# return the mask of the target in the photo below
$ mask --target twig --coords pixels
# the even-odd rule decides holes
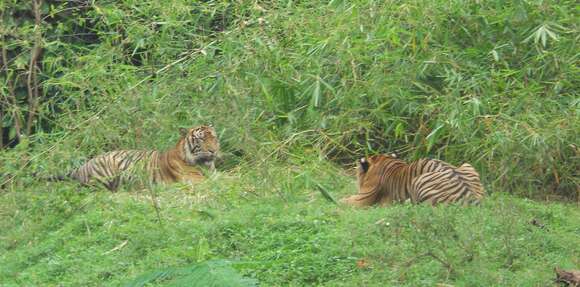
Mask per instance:
[[[291,135],[285,140],[281,142],[279,146],[276,147],[276,149],[266,156],[262,161],[263,162],[267,161],[270,158],[277,153],[281,151],[283,147],[290,144],[294,139],[296,137],[299,135],[307,133],[316,132],[316,130],[312,129],[308,129],[310,130],[306,130],[295,133]]]
[[[163,224],[160,213],[160,209],[156,195],[155,191],[153,189],[154,187],[150,185],[149,184],[150,195],[152,203],[153,206],[156,212],[156,217],[157,215],[158,222],[161,227],[163,226]]]
[[[454,273],[454,270],[450,264],[440,258],[430,251],[425,254],[426,255],[431,257],[442,264],[447,270],[449,274]]]
[[[412,265],[413,265],[416,260],[427,255],[427,253],[424,253],[417,255],[408,260],[404,263],[401,265],[406,269],[407,269]]]
[[[325,188],[325,187],[321,185],[322,184],[316,182],[315,184],[318,190],[320,191],[324,198],[331,202],[335,204],[338,204],[335,199],[331,196]]]
[[[155,72],[157,74],[161,73],[179,63],[189,58],[198,53],[204,54],[205,55],[206,54],[205,49],[215,43],[217,41],[213,41],[211,42],[204,47],[206,48],[197,49],[189,53],[185,56],[167,65],[160,69]]]
[[[125,246],[128,242],[128,240],[123,241],[121,244],[120,244],[112,249],[102,254],[102,255],[106,255],[118,250],[119,250]]]
[[[449,274],[454,273],[454,270],[450,264],[443,260],[439,257],[435,255],[432,251],[427,251],[429,252],[422,253],[416,256],[415,256],[404,263],[403,266],[406,268],[410,267],[417,259],[427,256],[431,257],[443,265],[447,270]]]

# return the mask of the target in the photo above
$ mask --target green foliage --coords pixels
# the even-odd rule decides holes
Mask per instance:
[[[257,286],[255,280],[246,279],[237,274],[235,270],[231,267],[229,262],[221,260],[215,260],[197,264],[183,268],[175,268],[155,271],[144,274],[140,276],[126,286],[129,287],[140,287],[157,282],[163,282],[163,286],[197,286],[201,287],[205,286],[210,287],[230,286],[235,287],[246,287]]]
[[[209,267],[203,263],[226,259],[242,263],[231,266],[245,278],[257,279],[263,286],[377,286],[392,285],[421,286],[441,283],[470,286],[522,286],[551,284],[553,267],[578,268],[578,206],[562,203],[539,203],[505,194],[510,193],[536,199],[578,199],[580,109],[579,103],[577,3],[573,1],[370,1],[133,1],[26,1],[0,0],[2,64],[0,70],[0,237],[0,285],[118,286],[140,277],[150,285],[173,283]],[[162,149],[175,145],[181,128],[210,122],[217,127],[224,156],[217,173],[199,187],[182,184],[150,190],[122,190],[115,194],[82,188],[74,183],[41,183],[31,174],[59,174],[97,154],[116,149]],[[387,208],[351,209],[331,202],[355,191],[351,164],[362,155],[395,151],[409,160],[429,155],[456,164],[470,162],[480,173],[490,197],[481,207],[471,208],[399,205]],[[35,47],[43,49],[36,63],[31,60]],[[536,218],[547,227],[543,228],[529,223]],[[29,97],[38,87],[39,98]],[[42,13],[38,24],[34,12]]]
[[[363,154],[396,151],[410,159],[431,155],[454,163],[471,162],[481,173],[490,189],[518,192],[528,196],[577,197],[578,143],[577,132],[580,128],[576,56],[578,29],[573,1],[550,3],[521,1],[455,1],[450,3],[438,1],[377,2],[373,1],[316,3],[286,1],[235,3],[212,1],[201,3],[176,0],[168,4],[155,1],[43,2],[42,98],[31,144],[44,154],[33,165],[69,166],[70,162],[112,149],[135,147],[160,148],[173,144],[176,128],[211,121],[218,127],[226,155],[225,166],[232,167],[241,161],[286,160],[288,152],[309,148],[332,160],[347,164]],[[4,38],[10,59],[5,81],[15,82],[16,95],[25,96],[25,87],[18,84],[27,72],[26,61],[16,57],[26,51],[32,19],[23,16],[30,5],[5,0],[2,9],[9,34]],[[26,111],[26,107],[5,106],[4,127],[13,133],[13,111]],[[47,153],[44,146],[58,145]]]

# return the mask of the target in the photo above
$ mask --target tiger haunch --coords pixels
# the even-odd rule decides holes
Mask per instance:
[[[54,176],[48,179],[54,181],[69,178],[77,180],[83,184],[88,185],[95,181],[103,184],[110,190],[115,191],[121,183],[130,181],[140,176],[152,183],[193,182],[198,182],[205,179],[199,166],[204,165],[211,170],[215,169],[214,162],[219,152],[219,142],[214,128],[210,126],[200,126],[189,129],[180,129],[181,137],[175,147],[164,152],[156,151],[128,150],[113,151],[94,157],[77,169],[64,176]]]
[[[387,204],[409,200],[415,203],[428,202],[432,204],[457,202],[476,203],[482,199],[485,191],[480,181],[479,175],[471,165],[464,164],[458,168],[443,161],[430,159],[422,159],[408,164],[394,156],[382,155],[377,155],[359,160],[357,173],[358,183],[358,194],[343,199],[344,203],[360,206],[369,206],[375,204]]]

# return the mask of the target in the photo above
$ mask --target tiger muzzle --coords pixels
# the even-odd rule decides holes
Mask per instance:
[[[214,161],[216,158],[216,153],[214,152],[209,152],[205,151],[207,152],[201,152],[197,153],[194,157],[194,160],[195,164],[202,164]]]

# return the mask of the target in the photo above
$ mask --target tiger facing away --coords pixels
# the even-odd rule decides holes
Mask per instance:
[[[200,166],[205,166],[213,171],[215,167],[215,160],[218,155],[220,147],[215,130],[212,126],[204,125],[188,129],[180,128],[180,138],[175,147],[163,152],[151,150],[124,150],[114,151],[99,155],[91,159],[77,169],[72,171],[65,175],[55,176],[48,179],[54,181],[72,179],[80,181],[83,185],[89,185],[95,182],[103,184],[109,190],[116,191],[120,184],[140,178],[152,183],[190,182],[195,183],[205,179]]]
[[[480,180],[479,175],[473,167],[466,163],[457,168],[443,161],[431,159],[420,159],[409,164],[399,159],[394,155],[377,155],[366,158],[361,158],[358,163],[357,171],[358,187],[358,194],[342,199],[344,203],[357,206],[369,206],[375,204],[385,205],[395,202],[402,202],[409,200],[414,203],[428,202],[434,205],[440,203],[479,203],[485,192]]]

